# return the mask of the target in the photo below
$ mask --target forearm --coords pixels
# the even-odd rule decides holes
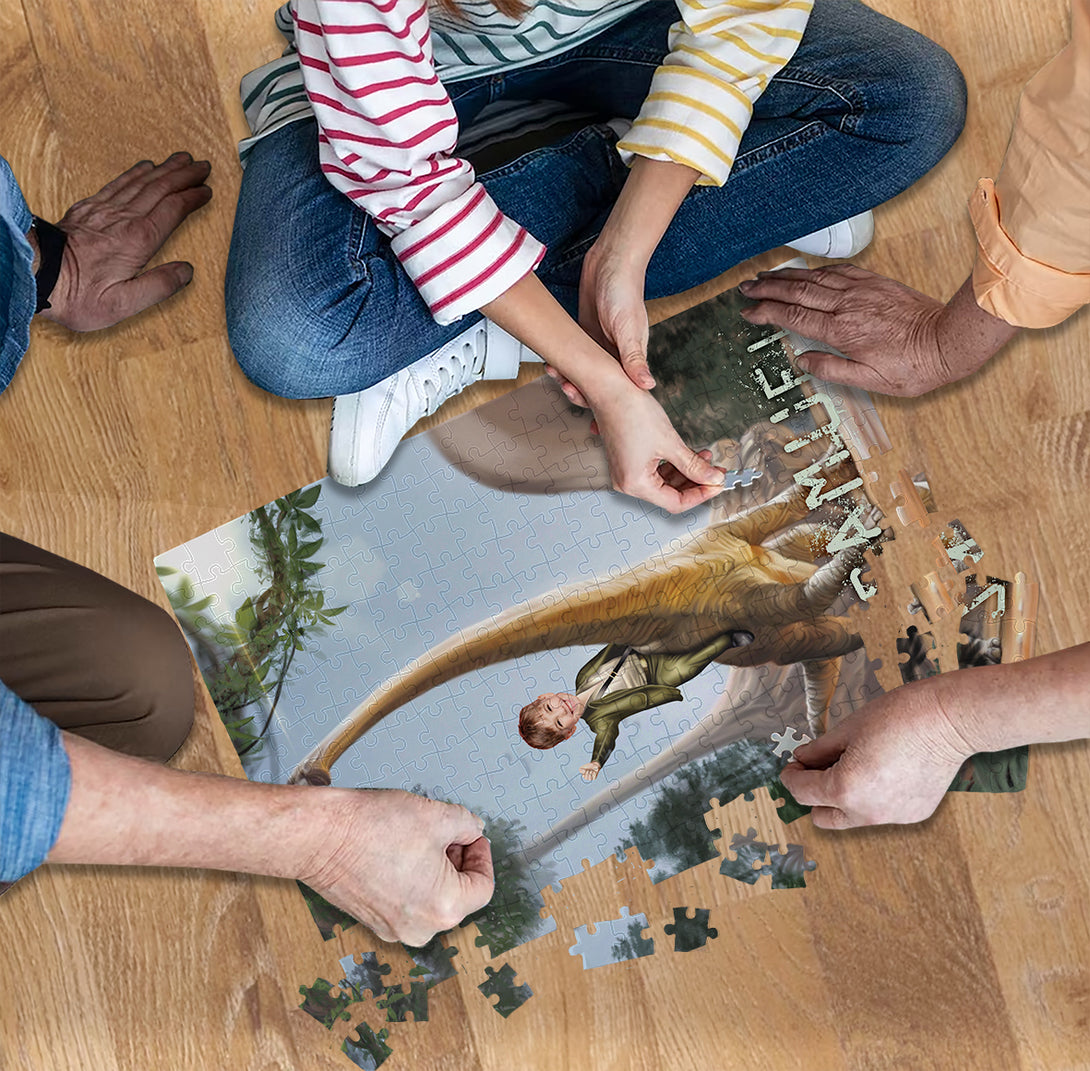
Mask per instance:
[[[1090,642],[1023,662],[974,668],[932,678],[926,683],[936,689],[942,708],[972,752],[995,751],[1030,743],[1053,743],[1090,737]]]
[[[592,406],[613,394],[631,386],[621,366],[583,331],[549,292],[537,276],[531,273],[525,276],[497,298],[481,308],[482,313],[531,349],[578,387]]]
[[[653,253],[685,197],[701,174],[694,169],[680,164],[638,156],[634,160],[624,186],[590,255],[599,257],[609,253],[644,271]]]
[[[985,311],[978,304],[974,293],[973,280],[971,275],[939,313],[936,322],[937,342],[941,356],[949,371],[949,382],[966,377],[976,371],[1001,349],[1021,329]]]
[[[72,780],[68,805],[57,840],[47,858],[47,862],[188,867],[237,871],[281,877],[301,877],[312,869],[316,824],[323,819],[318,808],[335,808],[340,790],[264,785],[218,775],[184,772],[116,753],[67,733],[63,737],[71,764]],[[324,794],[320,801],[314,799],[316,791]]]

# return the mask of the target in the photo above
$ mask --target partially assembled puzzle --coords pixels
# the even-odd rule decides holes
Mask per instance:
[[[611,491],[604,449],[591,430],[591,414],[572,406],[546,377],[403,443],[379,479],[354,491],[325,480],[295,491],[159,557],[159,573],[225,725],[252,780],[402,788],[462,804],[485,818],[498,876],[495,898],[473,921],[494,956],[548,931],[541,891],[593,860],[636,849],[656,882],[720,854],[703,817],[712,798],[725,802],[766,786],[777,800],[787,797],[777,777],[793,751],[893,684],[966,665],[1031,655],[1036,587],[1021,574],[1012,584],[973,572],[983,553],[959,522],[932,523],[934,504],[925,475],[903,470],[883,483],[877,462],[891,447],[868,396],[796,373],[791,356],[811,343],[740,318],[744,298],[733,290],[654,327],[649,352],[658,397],[685,440],[727,471],[726,490],[706,505],[678,518]],[[638,913],[604,927],[589,922],[574,945],[588,967],[647,955],[656,944],[695,949],[716,935],[704,912],[680,907],[670,931],[649,939]],[[811,865],[798,844],[775,852],[751,830],[738,829],[728,877],[798,886]],[[927,539],[928,568],[908,592],[884,590],[874,567],[886,543],[911,538]],[[951,788],[1012,791],[1025,784],[1026,751],[974,759]],[[859,628],[869,602],[896,602],[906,629],[888,641],[904,662],[864,650]],[[374,965],[348,966],[345,984],[381,989],[391,1015],[426,1016],[425,982],[387,993]],[[320,978],[303,1002],[316,1018],[343,1015]],[[956,655],[936,648],[931,627],[955,616],[962,624]],[[324,935],[353,921],[305,890]],[[482,985],[504,993],[500,1009],[525,996],[498,968]],[[357,1062],[382,1055],[384,1036],[368,1032],[352,1044]],[[806,811],[788,797],[779,814],[786,821]]]

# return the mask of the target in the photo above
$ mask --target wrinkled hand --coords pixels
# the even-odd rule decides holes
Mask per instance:
[[[596,762],[590,762],[581,766],[579,771],[582,777],[585,782],[591,782],[596,779],[601,769],[600,763]]]
[[[905,824],[923,821],[934,812],[964,761],[973,751],[942,705],[940,688],[933,685],[936,678],[899,687],[859,709],[825,735],[796,749],[793,761],[781,772],[781,781],[799,803],[813,807],[812,818],[817,827],[832,829],[891,823]]]
[[[316,859],[311,861],[299,878],[328,900],[352,915],[385,941],[397,940],[416,947],[424,945],[438,932],[447,931],[490,901],[493,890],[493,869],[490,844],[482,834],[483,822],[464,808],[396,790],[339,790],[313,789],[323,795],[323,816],[328,816],[329,828]],[[313,839],[321,842],[323,830],[317,829]]]
[[[798,366],[822,379],[891,395],[917,396],[962,377],[978,367],[979,361],[951,363],[951,355],[943,352],[941,324],[946,305],[900,283],[852,265],[837,265],[818,269],[787,269],[758,275],[757,279],[740,284],[743,294],[760,302],[742,311],[742,316],[754,324],[772,324],[833,346],[851,360],[812,350],[799,356]]]
[[[709,451],[694,453],[680,438],[663,409],[652,395],[635,387],[628,388],[594,405],[595,416],[606,451],[613,488],[625,494],[642,499],[673,513],[680,513],[706,501],[723,490],[724,470],[711,464]]]
[[[167,298],[189,283],[194,272],[191,264],[173,261],[144,272],[144,267],[186,217],[209,201],[213,193],[205,183],[211,168],[207,161],[194,162],[188,153],[176,153],[157,167],[149,161],[138,163],[91,196],[71,206],[56,226],[68,234],[59,277],[50,299],[51,308],[40,314],[74,331],[89,331],[108,327]]]

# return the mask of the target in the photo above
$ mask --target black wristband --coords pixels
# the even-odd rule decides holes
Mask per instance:
[[[67,234],[55,225],[33,215],[33,226],[38,240],[39,266],[36,274],[37,296],[36,314],[51,307],[49,300],[60,274],[64,249],[67,242]]]

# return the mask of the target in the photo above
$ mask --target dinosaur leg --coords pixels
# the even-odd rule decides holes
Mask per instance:
[[[856,547],[838,554],[829,561],[818,567],[810,577],[800,583],[790,584],[767,583],[756,586],[747,593],[746,619],[758,624],[787,624],[804,619],[811,619],[823,613],[837,599],[847,582],[852,570],[861,561],[861,551]]]
[[[830,709],[834,692],[839,679],[841,664],[841,657],[805,660],[802,664],[806,696],[807,716],[809,731],[815,738],[827,731]]]
[[[788,530],[777,535],[764,545],[769,549],[777,552],[792,560],[813,563],[817,558],[827,554],[826,547],[830,534],[828,526],[814,522],[809,522],[796,525]]]

